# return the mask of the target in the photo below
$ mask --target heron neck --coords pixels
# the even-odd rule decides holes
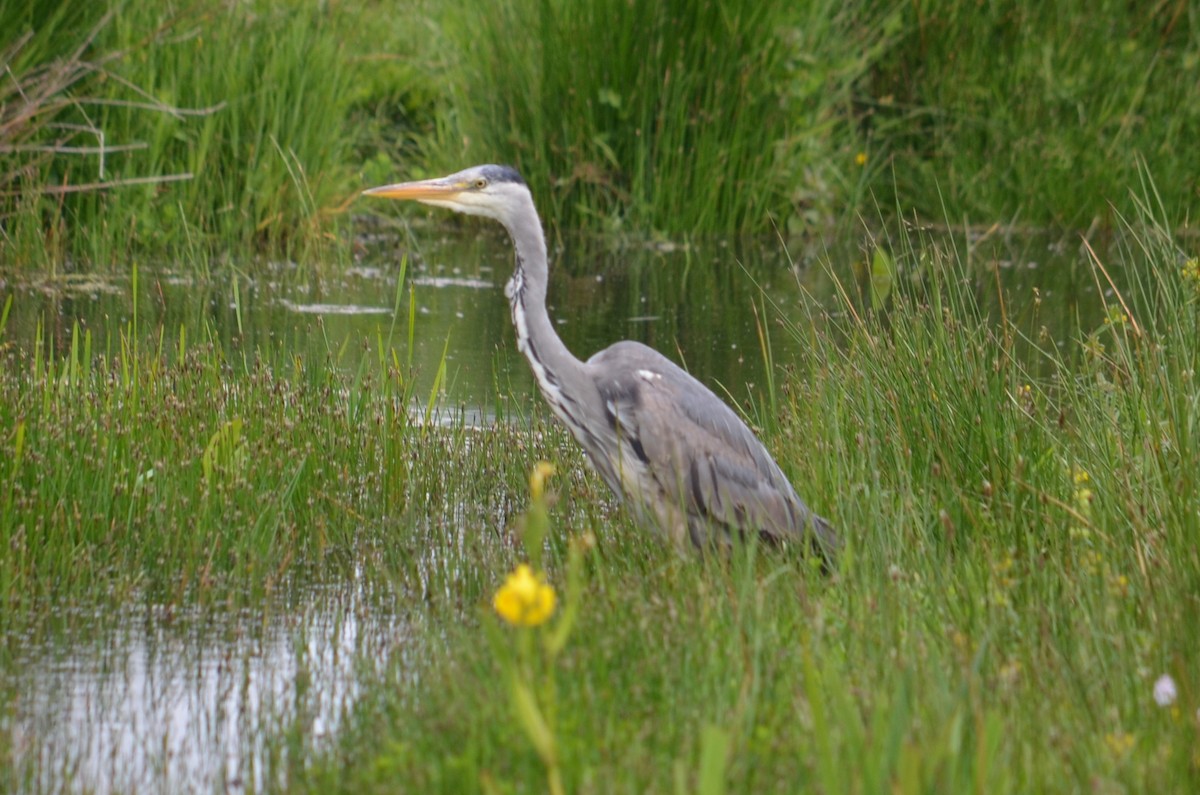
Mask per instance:
[[[510,303],[519,349],[529,361],[541,391],[556,412],[560,411],[559,402],[563,382],[572,383],[566,375],[583,367],[582,363],[570,353],[555,331],[546,308],[548,269],[546,246],[542,229],[532,205],[527,213],[522,213],[520,219],[510,224],[506,224],[516,251],[515,270],[506,290]]]

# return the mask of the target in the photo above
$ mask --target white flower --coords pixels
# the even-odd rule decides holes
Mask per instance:
[[[1169,674],[1164,674],[1156,680],[1153,689],[1153,697],[1156,703],[1161,707],[1167,707],[1174,703],[1177,697],[1177,688],[1175,682]]]

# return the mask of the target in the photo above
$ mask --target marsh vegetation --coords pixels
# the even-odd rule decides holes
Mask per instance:
[[[483,3],[132,2],[101,4],[15,0],[0,16],[0,510],[0,790],[21,792],[192,788],[332,792],[529,792],[558,783],[568,792],[954,792],[1195,791],[1198,782],[1200,529],[1200,269],[1194,219],[1200,204],[1200,15],[1188,2],[1013,4],[519,2]],[[847,553],[831,575],[751,546],[722,561],[679,554],[633,525],[531,391],[499,293],[509,266],[506,242],[471,221],[436,227],[418,211],[370,219],[353,200],[361,188],[485,161],[513,162],[528,178],[553,240],[552,313],[578,355],[625,336],[650,342],[737,404],[811,505],[846,530]],[[560,607],[544,626],[505,627],[491,607],[498,588],[529,558],[538,558]],[[540,460],[555,466],[531,496],[529,474]],[[547,533],[529,548],[535,518]]]

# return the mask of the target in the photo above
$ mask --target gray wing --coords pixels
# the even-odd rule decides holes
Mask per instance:
[[[839,547],[835,533],[825,521],[809,511],[763,445],[735,412],[700,382],[654,350],[638,343],[623,341],[595,355],[589,361],[609,421],[617,431],[618,439],[642,466],[639,476],[647,480],[641,489],[642,501],[659,498],[685,510],[692,542],[702,546],[715,531],[738,535],[755,534],[772,541],[809,538],[828,557]]]

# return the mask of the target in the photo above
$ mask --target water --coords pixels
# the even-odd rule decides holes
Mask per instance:
[[[62,630],[4,639],[7,652],[0,668],[0,748],[16,765],[8,781],[20,790],[122,792],[258,790],[279,776],[282,738],[298,732],[317,747],[333,735],[359,691],[360,678],[420,649],[413,649],[391,598],[356,581],[317,583],[297,579],[268,599],[240,612],[169,610],[145,602],[66,621]],[[140,267],[135,303],[131,277],[0,287],[0,297],[17,292],[4,339],[29,346],[40,332],[51,355],[68,351],[75,324],[91,332],[94,351],[113,351],[122,332],[174,340],[182,327],[192,342],[209,340],[233,359],[261,356],[275,362],[323,358],[352,373],[362,359],[388,349],[415,366],[418,395],[429,396],[443,354],[448,372],[439,404],[475,423],[495,422],[512,404],[531,405],[537,399],[527,366],[517,353],[503,289],[512,265],[507,240],[471,230],[440,242],[432,232],[410,266],[408,283],[399,285],[398,240],[366,239],[356,266],[315,276],[287,264],[268,268],[265,275],[200,281],[164,268]],[[764,382],[763,330],[777,365],[804,355],[781,321],[804,323],[814,306],[840,311],[843,290],[859,299],[865,280],[863,244],[852,240],[817,255],[838,268],[791,262],[777,245],[703,248],[649,247],[555,252],[549,301],[559,334],[581,358],[621,338],[641,340],[683,364],[713,389],[738,401],[761,400]],[[1036,333],[1041,325],[1058,337],[1079,317],[1102,321],[1090,273],[1076,245],[1027,239],[997,240],[973,253],[972,287],[984,312],[999,314],[998,284],[1006,296],[1004,311]],[[406,327],[410,309],[417,322],[411,348]],[[1034,290],[1053,311],[1032,309]]]
[[[354,267],[314,275],[281,263],[255,279],[242,275],[205,281],[146,266],[140,269],[137,317],[140,334],[163,334],[169,342],[185,327],[191,341],[211,339],[233,358],[263,356],[270,360],[330,358],[351,372],[361,357],[389,348],[417,368],[416,394],[428,400],[443,353],[448,367],[439,404],[484,419],[494,417],[499,400],[534,401],[533,379],[516,349],[503,287],[511,272],[512,252],[506,239],[471,227],[440,241],[432,230],[419,250],[388,237],[364,240],[361,259]],[[800,342],[782,328],[787,321],[805,325],[814,306],[841,311],[843,291],[860,303],[869,278],[868,242],[846,239],[834,247],[818,246],[791,259],[776,240],[733,247],[649,247],[589,249],[578,244],[554,253],[548,303],[558,332],[575,355],[583,358],[620,339],[640,340],[678,361],[720,395],[761,401],[765,375],[761,328],[776,364],[801,356]],[[982,309],[999,318],[998,284],[1006,293],[1005,313],[1035,335],[1046,325],[1059,342],[1076,317],[1098,324],[1102,319],[1092,275],[1076,240],[989,236],[985,241],[945,241],[971,262],[973,286]],[[52,353],[65,354],[76,322],[110,347],[134,317],[129,276],[18,286],[7,337],[30,342],[41,322]],[[412,254],[408,284],[398,285],[400,252]],[[410,298],[415,304],[415,333],[411,352],[406,338]],[[1034,288],[1048,307],[1034,316]]]
[[[358,693],[361,677],[408,649],[408,635],[392,601],[351,581],[321,585],[310,583],[287,588],[252,609],[229,612],[169,610],[145,603],[75,618],[62,631],[18,645],[5,673],[5,688],[10,694],[6,719],[16,768],[10,774],[26,791],[177,792],[260,790],[282,769],[280,739],[296,733],[313,749],[329,741]]]
[[[331,357],[351,371],[361,356],[389,346],[406,362],[409,300],[415,301],[415,338],[411,356],[419,379],[415,392],[427,399],[444,351],[447,365],[444,405],[486,411],[495,405],[497,390],[519,399],[534,395],[532,379],[516,348],[503,287],[511,272],[511,252],[505,239],[492,237],[443,243],[419,255],[410,268],[410,278],[397,297],[398,259],[395,243],[379,245],[358,266],[312,278],[301,278],[291,266],[280,265],[267,278],[237,278],[204,282],[144,267],[139,274],[138,324],[143,330],[162,328],[168,341],[184,326],[192,340],[210,336],[235,357],[246,352],[270,356]],[[802,296],[797,284],[829,295],[817,268],[796,274],[776,251],[767,260],[758,252],[707,254],[637,250],[556,257],[548,302],[558,332],[581,359],[622,338],[646,342],[682,362],[715,389],[745,398],[762,386],[763,360],[752,305],[759,298],[756,286],[739,265],[740,260],[784,312],[796,311]],[[115,337],[133,318],[129,278],[84,281],[28,291],[15,303],[9,335],[31,338],[39,318],[55,351],[62,353],[70,346],[72,326],[78,321],[98,340]],[[774,326],[775,354],[787,356],[790,340]]]

